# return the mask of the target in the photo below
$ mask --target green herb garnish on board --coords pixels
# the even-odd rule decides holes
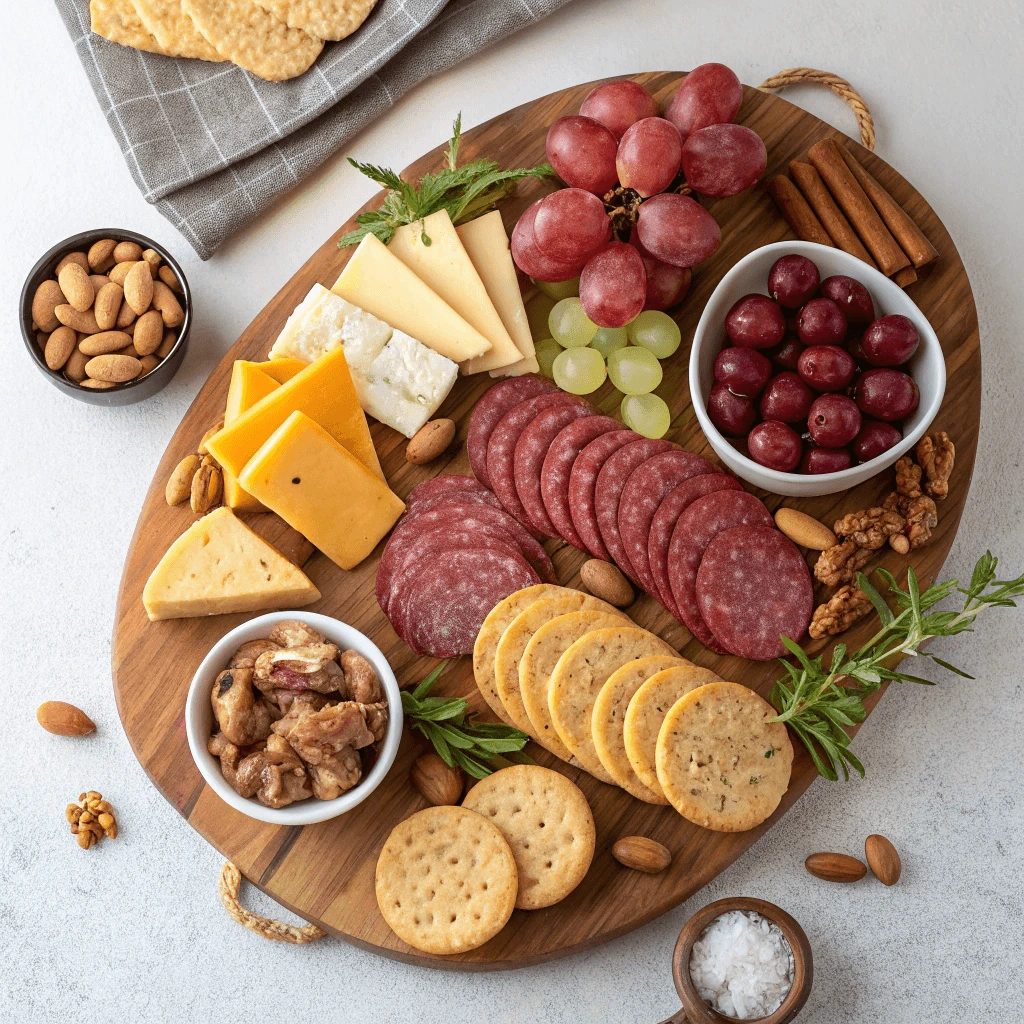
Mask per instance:
[[[430,741],[438,754],[449,767],[460,767],[473,778],[481,779],[512,762],[505,754],[517,755],[530,739],[526,733],[506,724],[481,721],[474,715],[466,716],[468,702],[462,697],[430,697],[429,693],[446,665],[447,660],[436,667],[415,689],[401,691],[403,713],[411,721],[411,728],[418,731]],[[533,763],[527,756],[520,755],[511,759],[521,763]]]
[[[501,170],[494,160],[480,159],[458,166],[458,152],[461,133],[461,113],[455,121],[444,168],[440,172],[424,175],[415,187],[391,170],[349,159],[352,166],[388,191],[380,209],[363,213],[355,219],[359,227],[338,239],[339,248],[356,244],[371,232],[387,245],[399,226],[414,223],[445,208],[455,225],[473,219],[513,191],[517,182],[526,177],[550,177],[555,173],[547,162],[533,168]],[[424,245],[430,245],[431,241],[424,231],[422,238]]]
[[[865,768],[849,748],[851,740],[845,728],[862,722],[867,714],[863,699],[890,681],[933,685],[932,681],[891,667],[904,656],[925,658],[966,679],[974,678],[935,655],[920,649],[927,640],[971,630],[976,618],[983,612],[996,607],[1016,607],[1014,599],[1024,595],[1024,575],[1009,581],[995,579],[998,560],[988,551],[975,566],[969,586],[963,589],[955,579],[939,583],[921,592],[915,570],[908,568],[905,591],[892,574],[882,568],[876,570],[886,581],[897,608],[895,614],[863,573],[858,575],[858,585],[870,599],[881,620],[882,628],[863,646],[851,654],[842,642],[834,648],[828,670],[824,669],[821,656],[811,659],[793,640],[782,639],[799,664],[783,662],[789,676],[777,682],[770,699],[780,714],[772,720],[788,724],[808,749],[821,776],[837,781],[840,769],[847,780],[851,767],[863,777]],[[934,606],[956,592],[965,595],[960,611],[930,611]]]

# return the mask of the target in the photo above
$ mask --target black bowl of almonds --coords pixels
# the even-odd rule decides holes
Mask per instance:
[[[191,292],[179,265],[165,249],[143,235],[122,229],[100,229],[71,236],[51,248],[35,265],[25,281],[21,297],[21,328],[27,351],[41,371],[56,388],[76,399],[93,405],[114,406],[136,403],[160,391],[178,371],[187,349],[191,319]]]

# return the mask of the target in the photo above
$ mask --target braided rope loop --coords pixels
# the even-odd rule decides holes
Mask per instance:
[[[775,93],[790,85],[801,84],[817,84],[827,88],[842,99],[851,107],[857,120],[862,144],[869,150],[873,151],[875,146],[875,132],[873,119],[865,100],[848,81],[832,73],[811,68],[803,67],[787,69],[765,80],[759,88],[768,92]]]
[[[218,881],[218,890],[222,903],[230,916],[238,923],[266,939],[301,945],[315,941],[325,936],[325,932],[317,926],[310,924],[300,928],[259,915],[243,907],[238,899],[242,877],[238,868],[230,862],[226,861],[223,866]]]

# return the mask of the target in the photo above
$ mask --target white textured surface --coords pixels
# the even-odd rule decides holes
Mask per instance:
[[[660,1021],[679,1007],[668,972],[672,943],[690,912],[711,899],[739,893],[767,897],[791,911],[809,932],[817,965],[815,988],[802,1019],[822,1024],[1017,1020],[1024,995],[1020,962],[1024,852],[1019,758],[1024,716],[1019,659],[1024,630],[1021,613],[997,611],[977,635],[942,644],[942,651],[979,678],[890,692],[855,744],[870,775],[847,785],[819,782],[755,848],[689,903],[635,933],[580,956],[538,968],[499,975],[449,975],[399,965],[331,940],[300,948],[272,945],[242,930],[221,911],[214,887],[220,859],[155,791],[133,757],[117,720],[108,671],[111,626],[120,568],[152,468],[197,388],[241,329],[372,187],[339,158],[204,266],[137,195],[52,6],[11,4],[0,39],[6,102],[0,214],[7,272],[0,287],[5,315],[0,585],[6,654],[3,689],[13,727],[2,748],[9,782],[0,848],[0,1019],[35,1022],[110,1015],[130,1021],[253,1021],[273,1009],[293,1019],[488,1022]],[[522,100],[594,77],[722,60],[752,84],[783,68],[806,64],[839,72],[860,87],[878,119],[878,152],[914,182],[946,222],[970,272],[980,314],[985,372],[982,441],[969,506],[947,569],[963,575],[987,546],[1003,556],[1005,570],[1024,571],[1021,399],[1024,267],[1021,82],[1024,24],[1015,0],[834,4],[581,0],[557,16],[417,90],[354,144],[356,156],[399,168],[444,139],[457,109],[471,126]],[[197,323],[189,356],[172,386],[146,404],[120,410],[96,410],[59,396],[24,359],[15,321],[18,288],[37,254],[67,234],[102,225],[130,226],[165,241],[182,261],[196,294]],[[805,874],[802,859],[819,848],[859,853],[866,833],[888,834],[904,854],[904,879],[891,891],[872,881],[832,887]],[[62,806],[88,786],[108,794],[121,817],[122,837],[84,854],[67,833]],[[96,718],[100,732],[84,742],[48,738],[31,721],[36,704],[46,697],[72,699]],[[836,98],[802,87],[788,96],[850,132],[853,118]]]

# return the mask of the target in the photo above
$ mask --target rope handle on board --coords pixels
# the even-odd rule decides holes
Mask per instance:
[[[869,150],[873,151],[875,146],[875,135],[874,122],[868,106],[861,95],[848,81],[833,73],[805,67],[787,69],[765,80],[759,88],[770,93],[776,93],[790,85],[803,84],[817,84],[827,88],[846,102],[851,108],[857,120],[862,144]]]
[[[229,861],[225,861],[218,880],[218,890],[222,903],[230,916],[238,923],[266,939],[296,944],[306,944],[324,937],[326,933],[317,926],[310,924],[300,928],[255,913],[243,907],[238,899],[242,877],[238,868]]]

